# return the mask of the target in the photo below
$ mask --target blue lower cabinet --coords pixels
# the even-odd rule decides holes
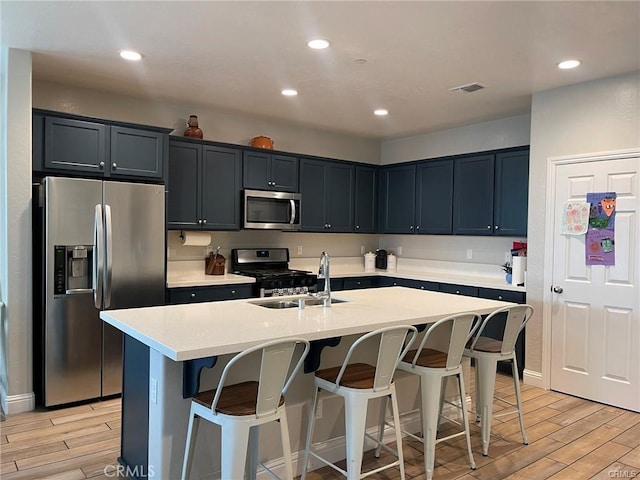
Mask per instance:
[[[172,288],[168,289],[168,299],[167,303],[172,305],[179,304],[195,303],[250,298],[254,296],[252,284],[240,284],[236,285],[228,285],[209,287],[177,288]]]
[[[441,283],[439,291],[446,293],[468,296],[478,297],[478,287],[469,286],[465,285],[461,285]]]

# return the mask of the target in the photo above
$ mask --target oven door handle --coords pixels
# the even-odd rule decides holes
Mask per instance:
[[[290,199],[291,211],[290,224],[294,224],[296,216],[296,207],[295,200],[291,199]]]

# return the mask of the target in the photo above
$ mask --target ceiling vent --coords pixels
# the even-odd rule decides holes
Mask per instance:
[[[467,93],[471,93],[485,88],[484,86],[478,83],[471,83],[469,84],[463,85],[455,87],[449,89],[449,91],[463,91]]]

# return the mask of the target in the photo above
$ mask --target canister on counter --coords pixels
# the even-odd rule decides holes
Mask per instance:
[[[366,272],[370,272],[375,270],[375,266],[376,254],[372,252],[369,252],[364,255],[364,267]]]
[[[397,258],[393,253],[389,253],[387,256],[387,271],[396,271],[397,267]]]

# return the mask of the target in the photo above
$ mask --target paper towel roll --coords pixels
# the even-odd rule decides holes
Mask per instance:
[[[206,246],[210,245],[211,241],[211,234],[206,232],[183,232],[180,237],[182,245],[187,246]]]
[[[525,278],[525,274],[527,263],[527,257],[519,256],[515,256],[512,260],[512,284],[517,286],[518,285],[524,284]]]

